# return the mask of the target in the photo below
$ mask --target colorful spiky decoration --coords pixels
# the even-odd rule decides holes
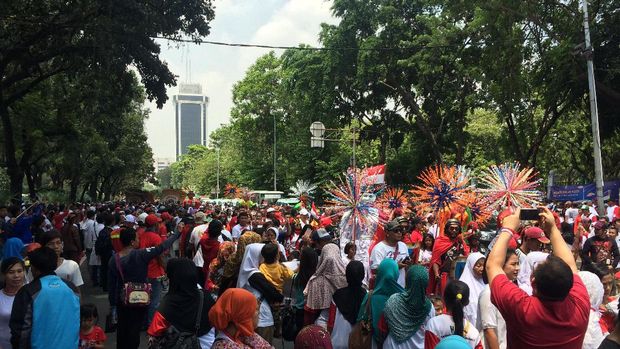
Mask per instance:
[[[419,203],[420,211],[429,211],[435,213],[462,209],[468,206],[471,200],[469,178],[464,168],[444,165],[438,165],[425,169],[418,177],[423,183],[415,186],[409,191],[413,196],[413,200]]]
[[[298,180],[295,185],[289,188],[289,189],[293,195],[300,197],[303,195],[313,196],[312,195],[317,188],[317,185],[304,180]]]
[[[401,188],[395,187],[391,187],[386,189],[377,201],[376,206],[381,209],[389,215],[396,210],[400,210],[404,215],[410,211],[409,206],[409,198],[406,191]]]
[[[470,184],[469,172],[465,167],[461,166],[457,167],[444,165],[437,165],[426,168],[418,177],[422,183],[413,187],[410,191],[413,201],[417,203],[420,212],[430,212],[434,214],[436,218],[441,232],[446,221],[455,215],[464,212],[470,206],[472,199],[472,190]]]
[[[538,205],[542,197],[542,193],[536,189],[540,183],[540,179],[536,179],[537,173],[533,168],[521,168],[518,162],[506,163],[499,165],[493,165],[486,170],[479,179],[479,182],[483,188],[477,190],[484,198],[485,204],[492,208],[507,207],[532,207]]]
[[[383,189],[381,186],[369,185],[365,182],[365,178],[359,170],[354,173],[352,172],[344,174],[340,179],[340,183],[337,184],[332,181],[327,188],[327,193],[330,197],[325,201],[331,205],[337,213],[342,214],[342,218],[340,226],[342,234],[350,240],[354,240],[369,230],[374,230],[379,222],[379,211],[374,204],[375,203],[368,199],[379,195]]]
[[[236,185],[229,183],[227,184],[226,185],[224,191],[224,196],[227,198],[231,199],[238,198],[238,193],[239,189]]]

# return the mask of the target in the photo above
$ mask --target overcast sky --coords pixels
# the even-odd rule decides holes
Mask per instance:
[[[315,0],[215,0],[215,18],[211,23],[211,33],[206,40],[240,43],[250,43],[280,46],[296,46],[300,43],[318,46],[318,35],[321,23],[337,23],[330,11],[331,1]],[[203,91],[210,99],[207,112],[208,133],[216,129],[220,124],[228,122],[230,109],[232,105],[232,88],[234,83],[243,78],[245,72],[258,57],[270,51],[266,49],[228,47],[220,46],[185,44],[179,47],[177,43],[161,42],[162,51],[161,58],[166,62],[173,73],[179,77],[178,82],[189,81],[203,84]],[[162,109],[157,109],[154,103],[147,103],[147,107],[151,110],[150,117],[146,122],[146,129],[155,158],[175,158],[174,113],[172,103],[172,96],[178,93],[178,86],[168,89],[169,100]],[[187,74],[187,66],[186,61],[191,63],[191,73]],[[281,55],[282,49],[275,52]]]

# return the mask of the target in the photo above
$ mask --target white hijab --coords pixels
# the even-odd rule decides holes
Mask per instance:
[[[588,327],[584,339],[582,347],[584,349],[597,349],[605,337],[599,324],[600,316],[599,307],[602,303],[604,295],[604,287],[597,275],[587,271],[579,271],[579,276],[583,282],[588,292],[591,305]]]
[[[520,270],[518,276],[518,286],[529,295],[531,296],[533,292],[530,277],[536,267],[539,263],[544,262],[547,258],[549,254],[545,252],[533,251],[526,255],[525,262],[520,266]]]
[[[474,275],[473,269],[477,261],[483,258],[486,258],[482,253],[476,252],[471,254],[467,257],[466,266],[459,280],[467,284],[469,288],[469,304],[464,309],[464,313],[465,317],[471,324],[477,324],[478,300],[481,292],[484,290],[485,286],[482,277],[478,278]]]
[[[261,250],[265,244],[261,243],[254,243],[246,246],[243,259],[240,268],[236,288],[245,288],[245,286],[249,284],[248,281],[251,275],[260,272],[259,267],[261,260]]]

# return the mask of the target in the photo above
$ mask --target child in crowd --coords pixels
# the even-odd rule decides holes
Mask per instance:
[[[434,244],[434,237],[428,233],[424,235],[423,243],[420,250],[418,258],[418,263],[423,266],[428,270],[432,255],[432,252]]]
[[[292,279],[293,273],[288,267],[280,263],[279,245],[276,243],[268,243],[262,248],[261,252],[264,262],[260,265],[259,270],[270,283],[281,293],[283,292],[284,284],[286,280]],[[281,335],[281,320],[280,315],[281,303],[270,303],[273,318],[274,320],[274,337],[279,338]]]
[[[443,300],[441,297],[437,296],[432,296],[431,299],[431,301],[435,310],[435,316],[442,315],[444,312],[444,305]]]
[[[93,304],[85,304],[81,306],[80,313],[80,334],[79,349],[103,349],[106,336],[102,328],[96,325],[98,321],[98,312],[96,306]]]

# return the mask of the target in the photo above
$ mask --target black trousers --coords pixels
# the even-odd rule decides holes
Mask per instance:
[[[101,258],[101,264],[100,268],[101,278],[101,286],[104,292],[108,292],[108,264],[111,257],[111,255],[102,255]]]
[[[140,344],[140,334],[141,328],[144,322],[144,319],[147,313],[148,307],[127,307],[120,305],[117,308],[118,319],[117,328],[117,349],[137,349]]]

